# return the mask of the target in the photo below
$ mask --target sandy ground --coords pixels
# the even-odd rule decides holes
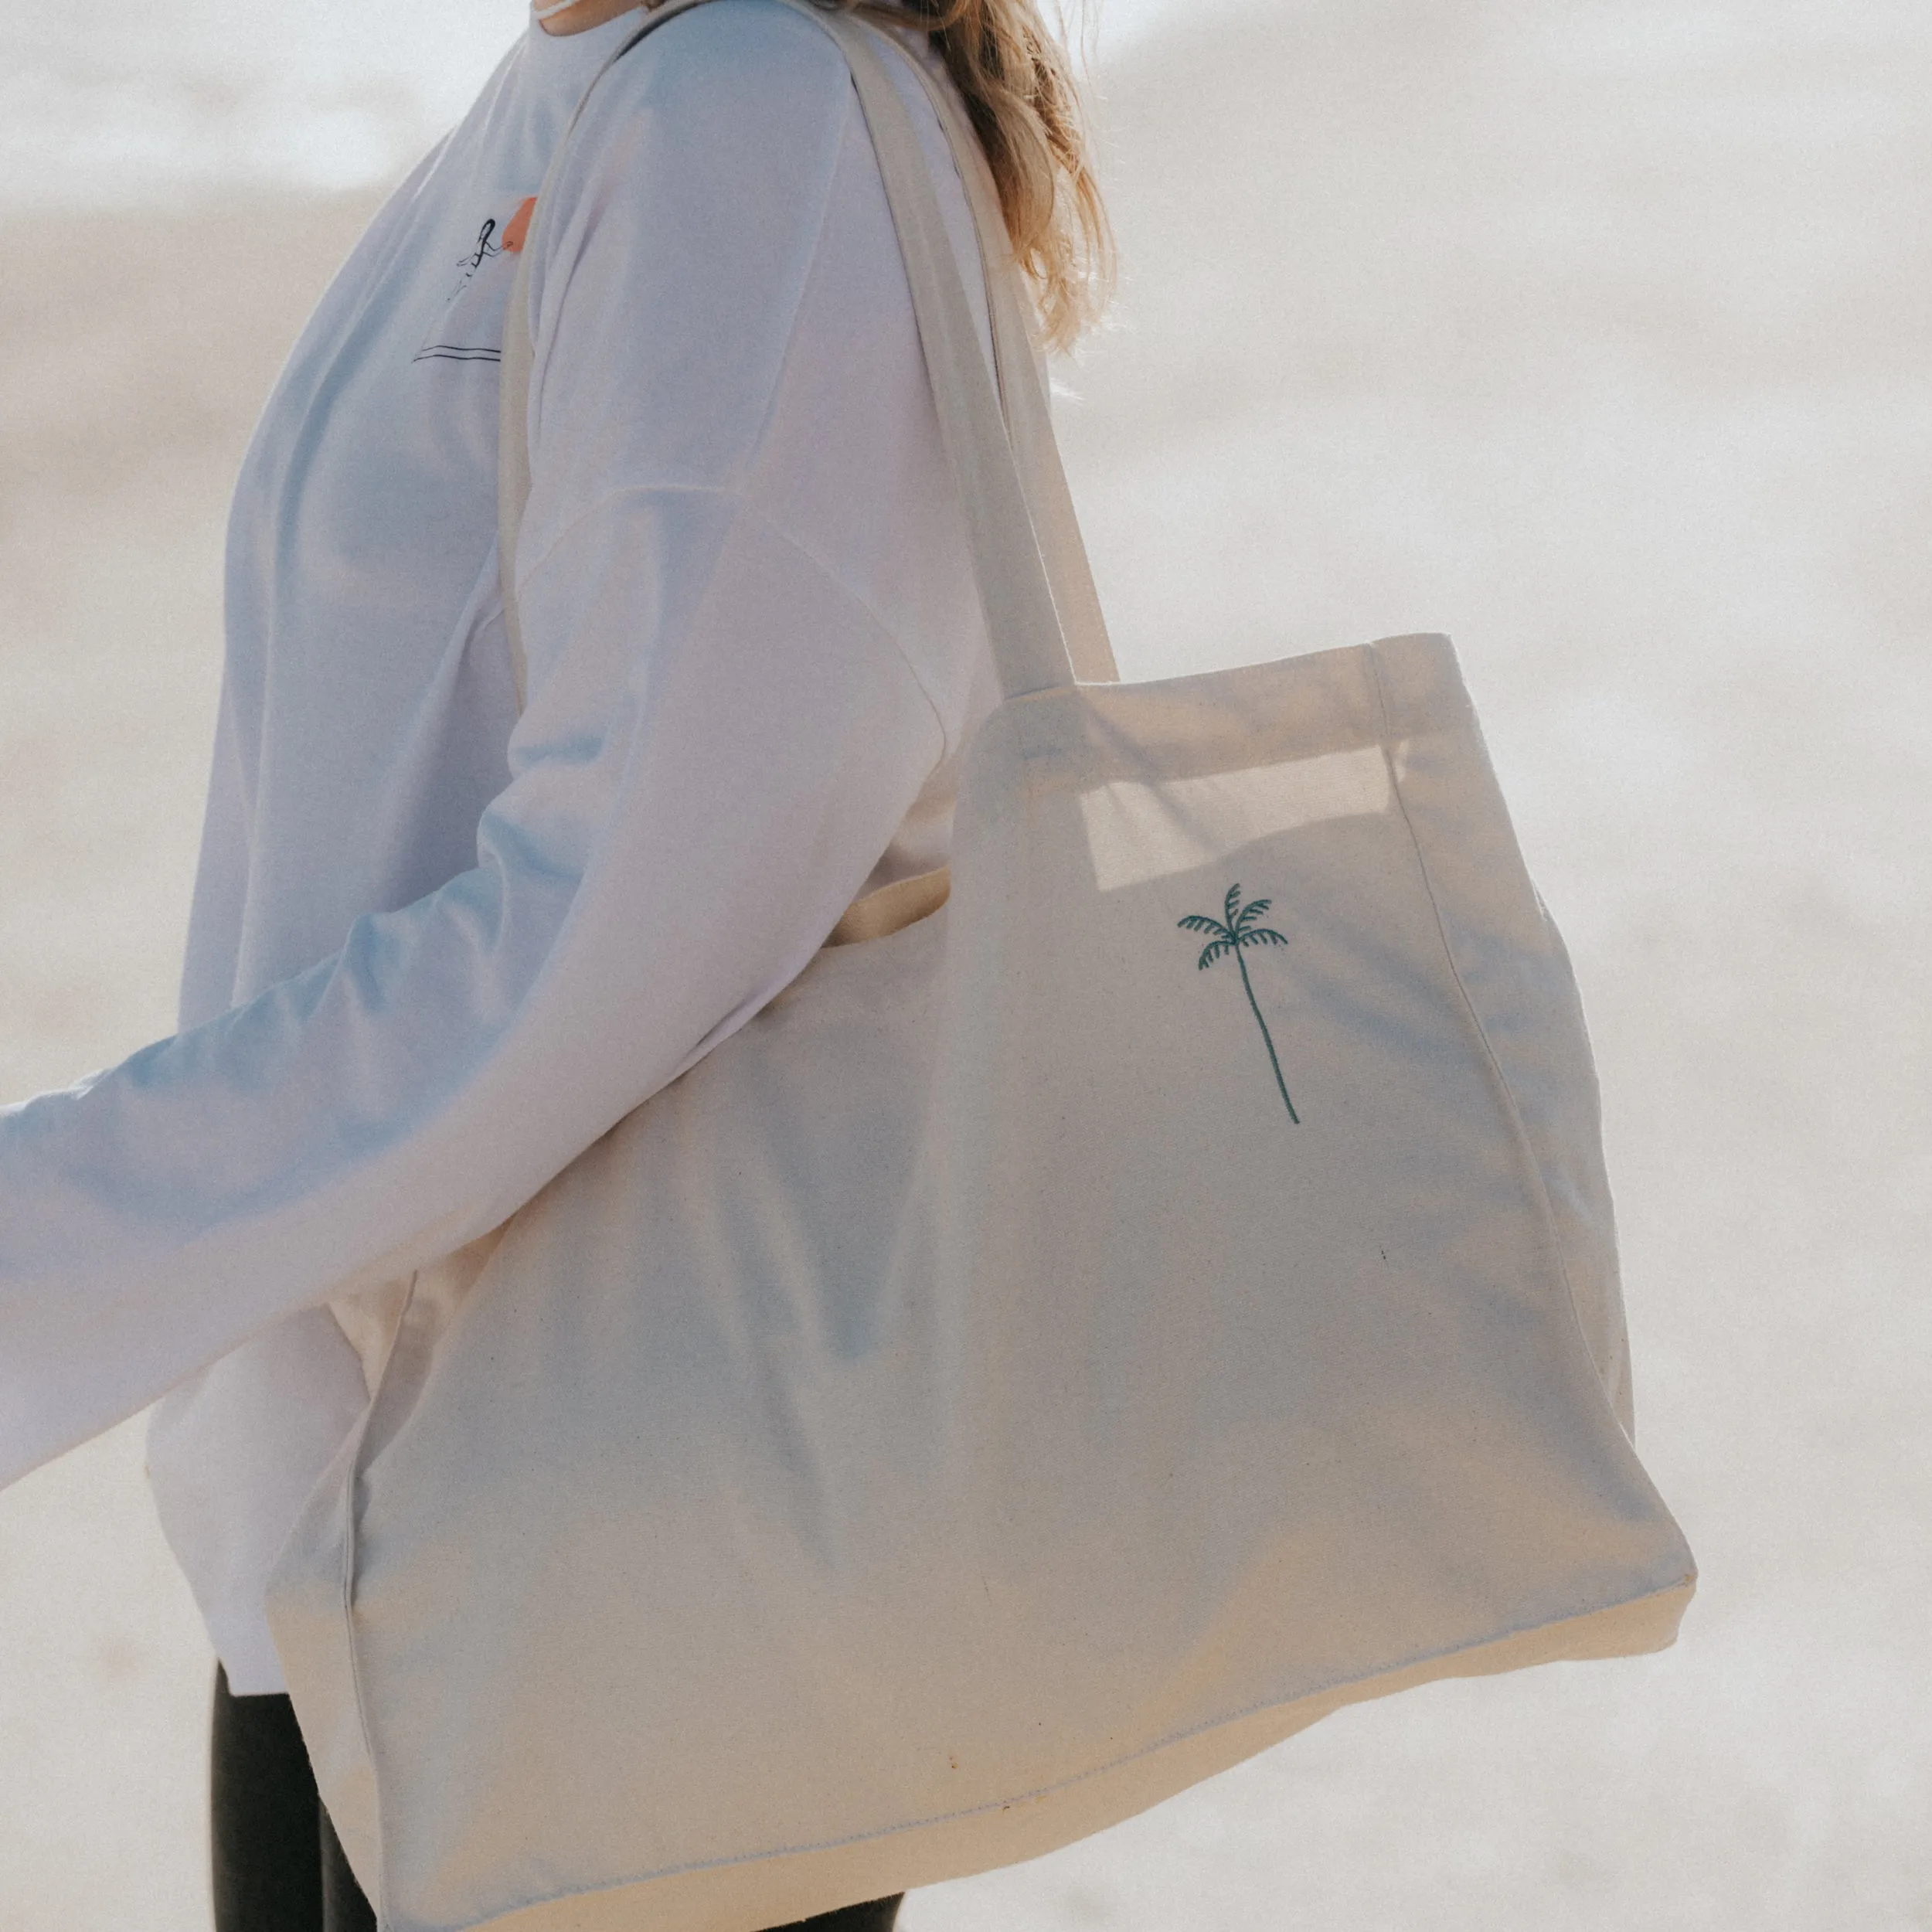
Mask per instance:
[[[1921,206],[1932,151],[1932,19],[1918,6],[1643,4],[1636,0],[1280,0],[1140,47],[1108,77],[1109,172],[1130,267],[1117,328],[1072,374],[1066,441],[1128,675],[1258,658],[1427,627],[1456,634],[1539,881],[1571,940],[1598,1041],[1625,1241],[1643,1451],[1699,1552],[1706,1579],[1678,1650],[1659,1658],[1437,1688],[1348,1714],[1148,1816],[1039,1863],[920,1894],[908,1932],[1543,1932],[1544,1927],[1872,1932],[1932,1927],[1932,1407],[1925,1256],[1932,1225],[1932,1049],[1926,1002],[1932,624],[1932,254]],[[308,202],[0,226],[0,1094],[59,1083],[168,1029],[218,661],[219,538],[226,481],[278,358],[366,206]],[[190,1932],[201,1926],[205,1642],[147,1514],[136,1434],[124,1429],[0,1496],[0,1926],[28,1932]]]

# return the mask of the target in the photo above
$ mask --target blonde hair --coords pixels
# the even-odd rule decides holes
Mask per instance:
[[[1052,348],[1066,349],[1097,317],[1111,283],[1114,244],[1094,170],[1080,98],[1067,50],[1033,0],[900,0],[896,6],[869,0],[819,0],[818,3],[904,25],[908,14],[924,29],[961,96],[990,166],[1013,253],[1031,284],[1044,336]]]

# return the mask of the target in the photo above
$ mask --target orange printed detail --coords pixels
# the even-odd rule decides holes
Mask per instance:
[[[522,251],[536,204],[536,196],[526,198],[519,204],[504,232],[501,247],[505,251],[515,253]]]

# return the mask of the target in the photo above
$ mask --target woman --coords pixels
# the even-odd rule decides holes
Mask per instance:
[[[597,86],[536,229],[532,199],[588,85],[639,24],[627,0],[577,0],[537,17],[464,121],[394,194],[324,298],[276,389],[241,472],[229,538],[226,670],[178,1034],[77,1087],[0,1112],[0,1479],[9,1479],[158,1398],[150,1464],[164,1526],[190,1578],[220,1659],[213,1730],[216,1891],[220,1932],[374,1923],[318,1807],[262,1607],[266,1575],[300,1505],[366,1404],[395,1282],[498,1224],[589,1144],[757,1011],[802,969],[855,896],[944,862],[959,758],[995,694],[889,213],[842,56],[826,36],[774,0],[705,5],[654,35]],[[1104,230],[1060,53],[1027,0],[934,0],[913,10],[973,114],[1049,337],[1075,332]],[[529,675],[520,716],[494,556],[498,366],[512,270],[530,239],[532,492],[514,559]],[[930,108],[911,90],[962,271],[978,275],[970,216]],[[813,1923],[887,1926],[893,1900]]]

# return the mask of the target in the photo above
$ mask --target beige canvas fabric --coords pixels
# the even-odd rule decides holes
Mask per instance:
[[[1627,1356],[1590,1051],[1568,961],[1526,872],[1448,642],[1421,636],[1156,684],[1075,683],[1067,651],[1111,670],[1056,462],[1003,241],[970,148],[960,150],[988,257],[1015,460],[883,37],[814,12],[847,51],[888,185],[1008,696],[976,740],[963,786],[951,879],[865,913],[765,1012],[597,1143],[499,1230],[413,1283],[365,1428],[318,1488],[281,1561],[270,1614],[326,1802],[389,1932],[503,1925],[526,1932],[743,1932],[1039,1853],[1120,1819],[1353,1702],[1435,1679],[1666,1645],[1694,1585],[1691,1555],[1632,1450]]]

